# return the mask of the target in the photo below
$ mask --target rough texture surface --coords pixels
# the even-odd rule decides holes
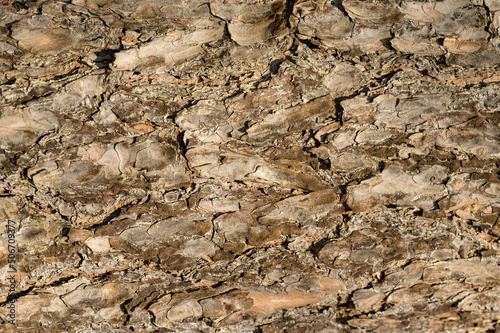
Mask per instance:
[[[38,332],[500,332],[500,93],[500,0],[363,0],[212,0],[134,0],[4,1],[0,5],[0,291],[0,331]],[[8,223],[15,223],[17,281],[14,293],[9,292]],[[16,300],[16,324],[9,323],[7,304]]]

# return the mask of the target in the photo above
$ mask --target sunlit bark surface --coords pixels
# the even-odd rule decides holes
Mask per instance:
[[[433,1],[343,0],[123,0],[22,1],[2,0],[0,14],[0,332],[500,332],[500,127],[500,0],[437,0]]]

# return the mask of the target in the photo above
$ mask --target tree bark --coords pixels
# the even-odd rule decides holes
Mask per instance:
[[[2,331],[54,332],[500,332],[500,144],[500,37],[500,0],[438,0],[432,1],[358,0],[212,0],[83,0],[61,1],[35,0],[0,2],[0,262],[1,272],[0,315]]]

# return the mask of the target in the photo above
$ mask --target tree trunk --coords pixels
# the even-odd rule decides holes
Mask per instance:
[[[255,332],[500,332],[500,127],[500,0],[364,0],[247,0],[123,0],[22,1],[4,0],[0,8],[0,260],[1,274],[0,315],[3,332]]]

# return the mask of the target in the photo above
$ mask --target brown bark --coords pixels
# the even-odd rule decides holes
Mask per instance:
[[[500,0],[371,1],[259,0],[187,0],[92,0],[36,1],[2,1],[0,8],[0,204],[1,330],[7,332],[240,332],[500,332],[500,189],[499,174]]]

